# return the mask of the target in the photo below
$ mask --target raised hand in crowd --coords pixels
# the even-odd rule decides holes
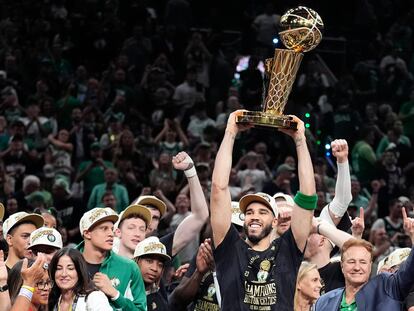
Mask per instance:
[[[28,260],[27,258],[23,259],[23,262],[21,272],[22,277],[23,281],[23,285],[28,285],[26,286],[34,287],[35,286],[37,282],[41,281],[43,277],[44,271],[48,269],[47,261],[45,255],[42,253],[38,253],[38,255],[34,263],[31,267],[28,268]]]
[[[174,205],[165,195],[161,189],[156,189],[153,193],[154,197],[155,196],[165,203],[167,208],[165,213],[162,217],[163,221],[168,224],[170,223],[172,218],[176,212],[176,209]]]
[[[171,295],[169,301],[170,308],[173,310],[184,309],[192,302],[196,305],[200,297],[204,294],[199,291],[203,289],[202,285],[207,286],[214,283],[211,271],[214,271],[214,263],[213,254],[211,246],[211,239],[206,239],[199,247],[195,259],[195,264],[194,262],[194,257],[189,268],[190,273],[187,272],[179,284],[175,289]],[[216,308],[218,304],[213,301],[215,297],[211,297],[209,304],[214,304]]]
[[[364,209],[365,208],[361,207],[359,209],[359,217],[355,217],[352,221],[351,219],[352,225],[351,229],[352,233],[352,236],[359,239],[362,239],[365,227],[364,216]]]
[[[212,249],[211,244],[211,239],[207,239],[200,245],[196,258],[196,266],[198,271],[202,274],[206,273],[208,270],[213,271],[214,269],[214,261]]]
[[[337,139],[331,142],[331,148],[333,156],[336,158],[338,163],[343,163],[347,161],[348,161],[348,144],[346,140],[342,139]]]
[[[39,253],[35,261],[32,266],[28,268],[28,258],[23,259],[21,271],[21,275],[23,280],[23,284],[21,290],[25,293],[20,292],[15,301],[10,311],[16,311],[29,310],[31,303],[31,298],[35,289],[34,289],[37,283],[42,281],[43,276],[48,268],[45,255],[43,253]],[[0,256],[0,267],[2,261]]]
[[[183,151],[172,157],[172,163],[175,169],[177,170],[186,171],[192,169],[194,166],[193,160],[191,158],[187,153]]]
[[[151,187],[143,187],[141,191],[141,192],[140,196],[149,195],[151,195]]]
[[[184,264],[177,268],[177,269],[174,274],[174,278],[177,279],[181,279],[187,272],[190,265],[191,264],[187,263],[185,264]]]
[[[414,243],[414,218],[408,217],[407,214],[405,207],[402,208],[403,224],[404,231],[410,238],[413,245]]]

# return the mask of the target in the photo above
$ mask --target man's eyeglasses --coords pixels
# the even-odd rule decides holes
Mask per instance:
[[[45,290],[47,285],[49,289],[53,287],[54,283],[53,281],[49,280],[45,282],[40,282],[36,283],[36,288],[38,288],[40,290]]]

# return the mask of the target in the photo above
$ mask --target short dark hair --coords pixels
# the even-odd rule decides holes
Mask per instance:
[[[75,295],[87,295],[93,291],[93,287],[89,280],[87,266],[86,262],[83,256],[79,250],[73,248],[65,247],[58,251],[53,257],[49,265],[49,273],[50,277],[54,284],[50,293],[49,298],[48,304],[49,310],[53,310],[53,309],[58,302],[61,292],[60,288],[56,285],[55,278],[58,263],[60,258],[64,256],[70,257],[73,262],[78,276],[78,280],[73,291]]]
[[[143,220],[145,224],[146,228],[148,227],[145,219],[141,214],[137,213],[134,213],[130,214],[121,220],[118,226],[119,229],[124,221],[125,220],[130,219],[134,219],[138,218]]]
[[[398,199],[391,199],[388,204],[389,209],[390,208],[394,206],[395,204],[400,203],[402,202]]]

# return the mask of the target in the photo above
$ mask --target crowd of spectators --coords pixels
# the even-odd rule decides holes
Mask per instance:
[[[78,222],[85,212],[96,207],[110,207],[119,213],[139,195],[153,194],[165,201],[175,202],[178,215],[189,210],[179,211],[181,195],[189,196],[182,172],[174,170],[171,160],[179,151],[187,151],[194,161],[207,201],[209,200],[213,164],[230,112],[242,108],[258,110],[262,101],[263,77],[258,65],[262,59],[272,56],[280,16],[287,7],[262,2],[243,4],[245,16],[238,28],[225,32],[218,26],[227,24],[213,19],[220,13],[213,9],[208,13],[212,20],[196,19],[200,14],[195,8],[204,7],[185,0],[170,0],[154,4],[149,1],[84,0],[80,1],[48,0],[38,1],[0,1],[0,199],[6,207],[6,217],[18,211],[37,212],[54,217],[65,244],[80,242]],[[341,26],[326,23],[326,35],[344,35],[349,47],[344,54],[333,56],[346,59],[346,68],[338,68],[316,51],[306,55],[285,112],[295,114],[305,121],[310,151],[313,159],[319,206],[323,207],[334,196],[336,168],[329,145],[333,139],[346,139],[349,144],[353,198],[348,212],[355,217],[359,207],[364,207],[367,237],[381,253],[376,254],[378,261],[396,246],[408,246],[411,242],[402,230],[401,205],[411,209],[414,198],[414,164],[413,160],[414,118],[414,67],[413,30],[414,6],[410,1],[375,1],[366,0],[345,8],[355,14],[355,25],[341,32]],[[298,189],[295,147],[286,137],[271,130],[252,129],[236,139],[230,182],[231,197],[235,202],[247,193],[263,191],[272,195],[279,192],[293,195]],[[160,233],[173,231],[182,217],[162,219]],[[242,53],[251,55],[247,64],[237,72]],[[232,30],[241,31],[231,43],[225,38]],[[319,8],[323,19],[329,8],[322,3]]]

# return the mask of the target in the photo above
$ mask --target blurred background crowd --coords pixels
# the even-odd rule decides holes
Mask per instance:
[[[176,216],[162,219],[159,229],[162,234],[173,230],[189,211],[188,188],[182,173],[173,169],[171,158],[180,151],[187,151],[194,161],[207,201],[209,197],[212,166],[230,112],[238,109],[261,110],[263,89],[263,60],[273,56],[273,49],[282,47],[277,34],[280,16],[289,8],[299,5],[298,1],[263,1],[111,0],[0,0],[0,199],[6,207],[5,218],[18,211],[37,212],[51,215],[66,244],[80,242],[78,223],[84,212],[98,206],[106,206],[120,212],[139,195],[152,194],[175,205]],[[329,1],[301,1],[317,11],[325,22],[324,39],[319,47],[305,56],[284,113],[298,115],[305,123],[314,165],[320,208],[330,202],[335,188],[336,166],[330,150],[330,142],[336,138],[346,139],[349,143],[353,199],[348,211],[355,216],[359,207],[364,207],[367,237],[378,247],[383,245],[384,253],[390,245],[407,246],[412,242],[402,231],[401,209],[403,205],[412,210],[414,195],[414,168],[412,141],[414,137],[414,61],[413,45],[414,3],[408,0],[390,1],[350,0],[339,10]],[[273,130],[255,129],[244,133],[236,141],[230,185],[233,201],[250,192],[295,194],[298,189],[294,144]]]

